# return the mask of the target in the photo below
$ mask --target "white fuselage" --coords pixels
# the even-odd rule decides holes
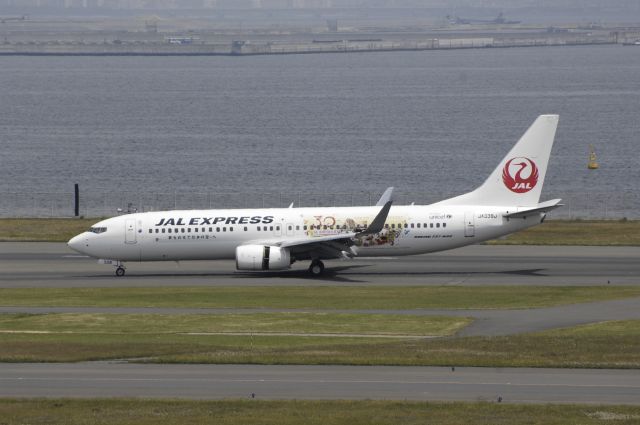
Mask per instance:
[[[72,239],[68,244],[74,249],[96,258],[120,261],[164,261],[234,259],[237,246],[250,244],[275,245],[284,240],[304,238],[311,242],[315,238],[349,232],[367,226],[379,211],[380,207],[361,207],[201,210],[194,210],[136,213],[108,219],[96,224],[93,229],[100,229],[99,233],[85,232]],[[393,206],[386,220],[385,228],[379,233],[356,239],[354,250],[359,257],[411,255],[446,250],[496,238],[540,223],[545,214],[534,213],[524,218],[504,218],[504,214],[516,212],[517,207],[473,206],[439,206],[435,204],[426,206]]]

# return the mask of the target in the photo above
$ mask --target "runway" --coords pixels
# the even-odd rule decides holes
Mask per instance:
[[[579,285],[640,285],[640,247],[553,247],[525,246],[471,246],[442,253],[406,257],[327,262],[328,275],[320,279],[308,277],[303,265],[291,271],[263,274],[235,272],[233,261],[187,262],[177,265],[173,263],[130,263],[126,277],[115,277],[111,266],[98,265],[96,260],[77,255],[62,243],[0,243],[0,288],[22,287],[137,287],[176,286],[239,286],[287,285],[294,286],[334,285],[342,286],[409,285],[544,285],[558,286]],[[474,323],[458,332],[457,336],[494,336],[540,331],[608,320],[640,319],[640,298],[531,309],[497,310],[424,309],[406,310],[327,310],[331,312],[359,313],[464,316],[474,318]],[[105,313],[210,314],[303,311],[282,309],[239,309],[60,307],[14,307],[0,306],[0,313]]]
[[[154,263],[127,263],[127,275],[123,278],[115,278],[113,266],[98,265],[96,260],[79,255],[61,243],[0,243],[0,287],[75,287],[190,286],[285,285],[302,286],[336,284],[343,285],[580,285],[601,285],[606,284],[635,285],[640,283],[640,247],[550,247],[528,246],[470,246],[446,252],[406,257],[357,259],[350,261],[326,261],[326,275],[321,278],[310,278],[306,272],[307,263],[296,263],[291,271],[264,273],[245,273],[235,271],[234,261],[210,261]]]
[[[210,365],[143,365],[97,362],[72,364],[0,364],[0,397],[128,397],[209,399],[242,398],[272,399],[377,399],[468,401],[497,401],[499,396],[506,403],[569,403],[640,404],[640,370],[532,369],[526,368],[467,368],[407,367],[299,366]]]
[[[250,397],[252,393],[259,399],[396,399],[419,400],[496,400],[499,396],[505,402],[548,403],[591,403],[640,404],[640,370],[624,370],[469,368],[391,367],[213,365],[150,365],[108,362],[70,364],[0,364],[0,397],[136,397],[213,399]],[[99,265],[96,261],[73,253],[63,243],[0,243],[0,288],[79,287],[229,286],[288,285],[306,286],[319,285],[353,286],[398,285],[545,285],[558,286],[581,285],[640,285],[640,248],[489,246],[473,246],[436,254],[407,257],[326,262],[329,272],[322,279],[312,278],[305,273],[306,264],[298,265],[291,271],[263,274],[235,273],[233,261],[129,264],[125,278],[114,277],[112,267]],[[330,310],[335,312],[465,316],[474,317],[474,323],[461,331],[457,336],[504,335],[543,330],[607,320],[640,319],[640,298],[635,298],[535,309],[507,310]],[[288,310],[247,309],[12,307],[0,307],[0,313],[35,313],[58,312],[196,314],[245,313]]]

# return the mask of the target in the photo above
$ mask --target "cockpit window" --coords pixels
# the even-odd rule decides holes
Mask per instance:
[[[107,228],[105,227],[92,227],[88,230],[93,233],[98,234],[106,232]]]

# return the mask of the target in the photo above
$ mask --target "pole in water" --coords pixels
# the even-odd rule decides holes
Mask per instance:
[[[74,216],[77,217],[79,216],[79,186],[77,183],[74,185],[75,193],[75,198],[74,196],[75,203]]]

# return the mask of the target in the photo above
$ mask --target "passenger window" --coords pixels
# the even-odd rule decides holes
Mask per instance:
[[[273,226],[270,226],[270,231],[273,231]]]
[[[385,224],[384,227],[387,229],[389,229],[389,224]]]
[[[408,228],[408,224],[406,222],[404,225],[404,228]]]
[[[290,231],[292,230],[292,226],[289,225],[288,228],[289,232]]]
[[[191,228],[187,228],[187,233],[191,233]]]
[[[419,223],[417,223],[417,228],[420,228],[421,226],[421,224]]]
[[[150,234],[153,233],[153,229],[149,229],[149,232]]]
[[[216,232],[220,232],[220,227],[217,227],[216,230]]]
[[[170,228],[168,228],[167,231],[168,233],[172,233],[172,229]]]
[[[194,232],[198,233],[196,232],[198,232],[198,228],[194,228]]]
[[[226,227],[221,228],[223,229],[223,232],[226,232]]]
[[[393,223],[392,225],[391,223],[391,228],[394,229],[395,229],[395,223]]]
[[[443,223],[442,226],[443,228],[446,227],[446,223]]]
[[[233,232],[233,227],[230,227],[229,230],[231,232]]]
[[[155,233],[159,233],[159,229],[155,229]]]
[[[206,232],[206,228],[203,227],[201,230],[203,234],[204,233]]]
[[[436,227],[439,228],[440,228],[440,223],[436,223]]]
[[[180,229],[181,233],[185,233],[185,229],[183,228]]]
[[[249,230],[248,229],[245,225],[244,230],[245,232]]]
[[[211,227],[209,227],[209,232],[212,233],[213,232],[213,228]]]
[[[300,230],[300,226],[298,224],[296,227],[296,230]]]
[[[411,223],[411,228],[414,228],[414,223]]]
[[[276,226],[276,230],[279,231],[280,230],[280,226]]]
[[[162,232],[163,233],[165,233],[165,229],[163,227]]]
[[[429,227],[432,228],[434,227],[432,222],[431,224],[430,222]]]
[[[304,229],[306,232],[307,228],[307,225],[304,225],[303,227],[303,231]]]

